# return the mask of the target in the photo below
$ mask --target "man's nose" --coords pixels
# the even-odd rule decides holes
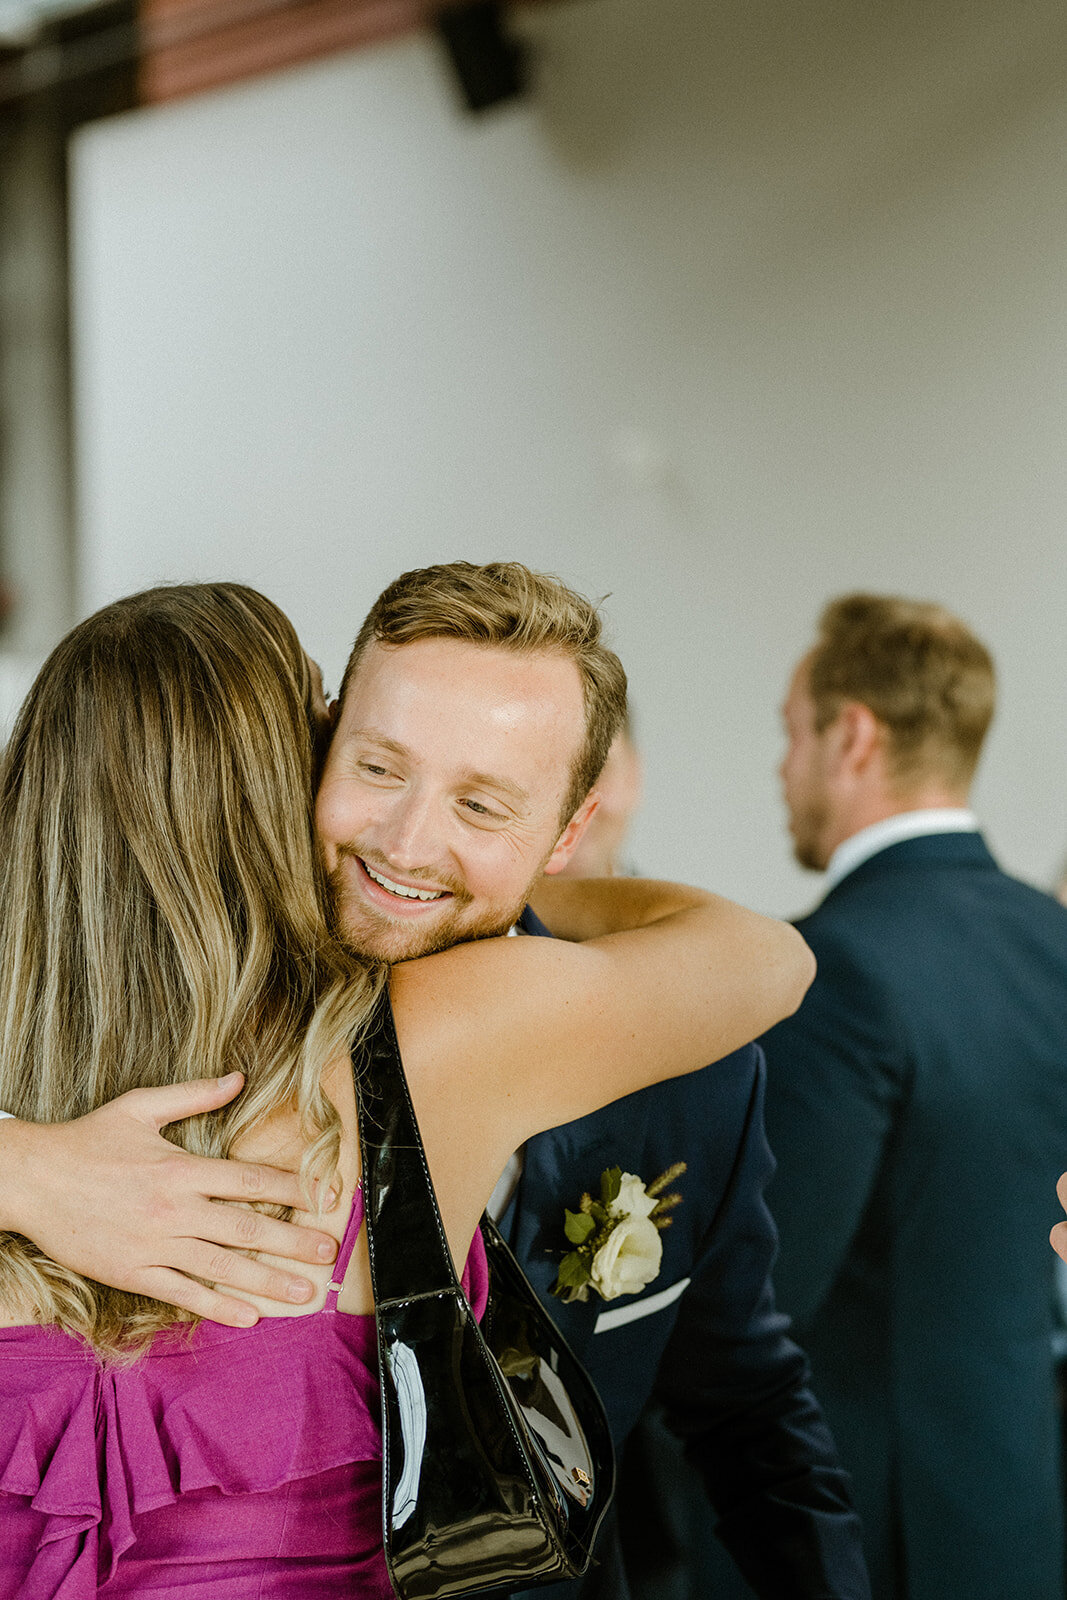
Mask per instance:
[[[407,793],[391,811],[379,831],[379,844],[392,866],[398,870],[411,872],[432,866],[439,859],[442,846],[439,810],[431,797]]]

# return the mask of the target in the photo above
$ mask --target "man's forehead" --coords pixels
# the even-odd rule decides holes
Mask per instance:
[[[585,736],[585,717],[581,681],[576,664],[562,654],[547,651],[523,653],[450,639],[428,639],[398,646],[370,644],[346,688],[338,732],[343,739],[373,739],[383,748],[408,757],[446,760],[454,773],[470,778],[492,778],[499,788],[525,793],[531,780],[530,761],[565,782],[578,744]]]
[[[369,695],[384,705],[407,700],[420,692],[448,702],[454,712],[468,702],[475,711],[485,703],[529,711],[539,706],[554,716],[584,719],[584,698],[577,663],[560,652],[545,650],[523,652],[462,640],[432,637],[398,645],[369,643],[351,677],[345,696],[345,705],[364,702]]]
[[[810,674],[811,652],[807,652],[796,664],[791,673],[783,705],[784,710],[810,699]]]

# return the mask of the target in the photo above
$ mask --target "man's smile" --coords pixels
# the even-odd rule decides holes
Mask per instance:
[[[415,887],[403,885],[373,870],[366,862],[360,860],[365,872],[373,881],[391,893],[401,898],[414,899],[425,902],[439,900],[445,896],[446,891],[440,890],[435,891],[421,890]]]
[[[439,882],[426,884],[398,879],[371,864],[354,850],[348,849],[343,854],[339,863],[335,891],[343,898],[346,892],[354,895],[368,908],[387,915],[394,921],[424,918],[455,902],[456,894]]]

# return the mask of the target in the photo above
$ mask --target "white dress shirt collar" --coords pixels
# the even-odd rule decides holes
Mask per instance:
[[[866,827],[842,842],[832,854],[826,869],[825,889],[827,893],[864,862],[891,845],[916,837],[952,832],[977,832],[980,824],[974,813],[967,808],[929,808],[897,814]]]

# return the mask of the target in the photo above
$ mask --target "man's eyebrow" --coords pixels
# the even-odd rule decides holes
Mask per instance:
[[[371,728],[356,728],[346,735],[346,739],[352,741],[361,740],[373,745],[378,748],[399,757],[407,757],[411,754],[406,746]]]

